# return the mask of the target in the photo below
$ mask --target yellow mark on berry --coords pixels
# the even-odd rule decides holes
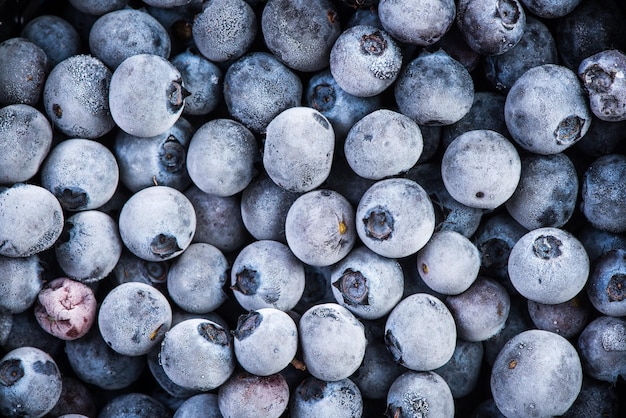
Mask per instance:
[[[156,337],[163,325],[164,324],[161,324],[151,333],[149,337],[151,341],[154,341]]]
[[[421,268],[423,272],[423,273],[428,274],[429,271],[428,266],[424,263],[421,264]]]
[[[347,232],[348,228],[346,223],[343,221],[345,220],[341,220],[339,223],[339,232],[342,236],[343,235]]]

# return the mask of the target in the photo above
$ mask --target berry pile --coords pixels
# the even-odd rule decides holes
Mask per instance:
[[[0,415],[4,417],[90,418],[293,417],[477,418],[482,417],[622,417],[626,409],[626,9],[619,0],[8,0],[0,2]]]

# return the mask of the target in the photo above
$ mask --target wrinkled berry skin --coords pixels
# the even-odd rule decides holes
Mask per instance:
[[[595,379],[615,384],[619,378],[626,376],[626,319],[601,315],[588,324],[578,337],[577,346],[585,373],[589,376]]]
[[[363,410],[363,401],[359,389],[352,380],[348,378],[332,382],[328,382],[312,377],[307,377],[296,387],[291,396],[290,405],[290,416],[294,418],[332,417],[341,418],[357,418],[362,416]]]
[[[399,1],[389,0],[381,0],[378,6],[378,13],[383,28],[392,36],[399,41],[420,46],[428,46],[438,41],[449,30],[453,23],[456,15],[456,7],[453,0],[430,0],[426,1],[414,0],[403,0]]]
[[[45,51],[34,43],[25,38],[16,37],[8,39],[0,43],[0,56],[4,57],[0,63],[0,105],[21,104],[36,105],[41,97],[45,81],[49,71],[49,61]]]
[[[576,399],[581,389],[583,372],[579,356],[573,345],[564,338],[548,331],[538,330],[530,330],[521,333],[510,339],[501,350],[493,366],[490,379],[492,395],[499,410],[508,417],[549,416],[558,416],[566,412]],[[559,388],[559,396],[555,397],[554,388]]]
[[[218,390],[218,403],[220,411],[225,417],[255,418],[261,416],[269,418],[279,418],[287,408],[290,392],[285,378],[279,374],[274,374],[267,376],[258,376],[242,371],[232,375]]]
[[[626,316],[626,250],[622,249],[617,249],[606,252],[596,260],[594,267],[590,275],[586,286],[587,294],[592,305],[602,314],[617,317],[621,317]]]
[[[614,186],[620,183],[626,173],[626,156],[616,153],[599,157],[588,166],[583,175],[581,190],[581,209],[588,222],[595,228],[612,233],[621,233],[626,231],[626,189]]]
[[[454,399],[449,386],[441,376],[432,371],[421,372],[415,371],[408,371],[399,376],[390,387],[387,397],[387,407],[385,416],[389,418],[403,417],[416,418],[427,416],[446,418],[452,418],[455,413]]]
[[[563,66],[552,64],[545,64],[530,69],[515,81],[507,96],[505,104],[505,119],[507,127],[513,139],[525,150],[540,154],[554,154],[565,150],[581,139],[586,133],[590,126],[592,114],[587,104],[583,88],[574,72]]]
[[[613,122],[626,120],[626,82],[624,78],[626,71],[626,55],[618,50],[613,49],[600,52],[584,59],[578,68],[578,74],[589,96],[591,112],[601,120]]]

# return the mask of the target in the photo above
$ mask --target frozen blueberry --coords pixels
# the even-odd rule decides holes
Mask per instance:
[[[505,325],[510,309],[510,297],[504,286],[493,279],[479,276],[467,290],[457,295],[450,295],[446,297],[445,302],[453,317],[456,325],[458,337],[467,341],[474,342],[487,340],[500,332]]]
[[[207,193],[219,196],[232,196],[242,191],[250,182],[255,174],[254,163],[260,160],[259,150],[254,135],[242,123],[229,119],[214,119],[205,123],[196,130],[191,139],[187,155],[187,170],[192,181],[199,189]]]
[[[519,155],[513,144],[504,136],[494,131],[488,130],[473,130],[460,135],[446,149],[441,162],[441,168],[442,178],[446,188],[452,197],[461,203],[471,207],[487,209],[494,209],[503,204],[512,196],[519,182],[521,174],[521,163]]]
[[[51,125],[47,118],[36,108],[23,104],[15,104],[0,108],[0,135],[3,139],[0,145],[0,184],[9,184],[27,181],[36,175],[49,152],[52,145],[53,134]]]
[[[26,38],[16,37],[5,40],[0,43],[0,54],[3,58],[0,64],[0,105],[19,104],[27,104],[33,106],[39,102],[49,70],[49,60],[44,50]]]
[[[20,313],[10,315],[10,319],[4,318],[2,325],[2,348],[4,353],[17,348],[24,347],[35,347],[46,352],[55,358],[60,358],[63,352],[64,341],[59,339],[44,331],[35,318],[31,309]]]
[[[118,186],[119,180],[119,168],[114,155],[106,146],[94,140],[77,138],[62,141],[52,148],[41,168],[41,184],[57,198],[65,210],[72,211],[95,209],[108,202],[114,194]]]
[[[583,366],[586,375],[598,380],[615,384],[619,378],[626,375],[626,327],[626,320],[623,318],[618,318],[604,315],[600,315],[589,323],[582,331],[577,341],[577,346]]]
[[[586,169],[583,175],[581,191],[581,210],[589,223],[595,228],[612,233],[620,233],[626,231],[626,217],[623,209],[626,205],[626,190],[617,186],[620,180],[626,171],[626,155],[614,153],[600,157],[593,161]]]
[[[300,195],[300,193],[289,191],[277,185],[267,175],[262,175],[253,179],[250,183],[243,191],[241,195],[241,217],[246,228],[255,239],[260,240],[266,239],[283,242],[286,242],[285,231],[285,222],[288,211],[292,204]]]
[[[425,46],[435,43],[449,30],[453,23],[456,15],[456,7],[453,0],[430,0],[426,1],[410,0],[395,1],[391,0],[381,0],[378,7],[378,14],[383,28],[392,36],[401,42]]]
[[[582,418],[592,416],[600,412],[602,417],[611,418],[616,418],[620,416],[620,399],[618,394],[616,385],[606,382],[599,381],[583,374],[583,381],[581,390],[577,399],[563,416],[565,418]]]
[[[336,82],[347,93],[360,97],[369,97],[374,96],[382,92],[392,85],[398,76],[402,65],[402,53],[395,40],[385,31],[372,26],[358,25],[347,29],[337,38],[331,50],[330,57],[330,70]]]
[[[626,250],[620,248],[615,250],[608,251],[601,255],[596,261],[590,275],[586,286],[587,294],[592,305],[602,314],[617,317],[621,317],[626,316]]]
[[[352,380],[348,378],[331,382],[321,380],[314,377],[307,377],[299,383],[291,396],[289,412],[291,417],[296,418],[330,417],[343,418],[357,418],[362,416],[363,410],[363,400],[359,389]]]
[[[133,254],[148,261],[161,261],[170,259],[180,255],[191,243],[196,229],[196,216],[193,204],[182,192],[167,186],[153,186],[141,190],[132,195],[123,206],[119,216],[119,232],[123,243]]]
[[[591,121],[591,112],[587,104],[583,88],[575,73],[564,66],[553,64],[544,64],[532,68],[519,77],[512,86],[507,96],[505,104],[505,119],[507,127],[513,139],[525,150],[540,154],[554,154],[565,150],[581,139],[589,128]]]
[[[249,237],[242,218],[241,203],[241,198],[239,194],[233,196],[223,197],[217,196],[203,192],[194,185],[185,190],[184,194],[192,204],[197,219],[195,232],[192,242],[208,243],[225,252],[230,252],[240,248],[248,241]]]
[[[252,7],[243,0],[213,0],[204,4],[203,9],[194,19],[192,27],[192,32],[194,43],[200,53],[213,62],[219,62],[237,59],[245,53],[251,47],[257,32],[257,21]]]
[[[352,126],[345,140],[344,149],[346,160],[357,175],[369,179],[377,180],[399,174],[408,170],[416,164],[423,150],[423,140],[419,126],[410,118],[400,113],[385,109],[380,109],[366,115]]]
[[[28,22],[22,30],[21,35],[37,45],[44,50],[48,58],[50,64],[50,68],[52,68],[65,59],[80,53],[82,49],[82,42],[78,31],[66,20],[62,17],[50,14],[36,17]]]
[[[381,107],[381,97],[378,95],[367,97],[359,97],[348,93],[339,86],[332,75],[329,69],[312,75],[309,81],[305,93],[305,97],[306,105],[313,108],[318,111],[328,119],[331,123],[336,136],[338,140],[344,138],[352,126],[366,115]]]
[[[585,286],[589,273],[589,259],[584,247],[575,236],[563,229],[550,227],[535,229],[527,233],[518,240],[511,250],[508,262],[508,271],[512,284],[522,296],[539,303],[553,304],[566,302],[578,294]]]
[[[460,0],[457,7],[456,22],[465,40],[472,49],[483,55],[499,55],[511,49],[519,42],[523,35],[526,22],[526,13],[518,0]]]
[[[396,305],[387,318],[385,325],[384,342],[397,363],[409,369],[417,371],[424,371],[433,370],[446,364],[453,355],[456,344],[457,332],[454,319],[450,311],[442,301],[434,296],[424,293],[415,293],[405,298]]]
[[[329,0],[268,0],[262,12],[261,21],[263,38],[269,50],[288,67],[300,71],[318,71],[328,66],[330,50],[341,31],[338,12],[334,3]]]
[[[457,122],[468,113],[472,105],[474,97],[474,83],[469,73],[462,64],[452,58],[444,51],[440,49],[434,52],[423,51],[402,70],[395,85],[394,94],[400,112],[416,121],[419,125],[449,125]]]
[[[238,320],[237,327],[233,332],[234,352],[238,362],[247,372],[259,376],[268,376],[278,373],[287,367],[295,357],[298,346],[298,336],[297,327],[294,321],[287,313],[275,308],[261,308],[240,316]]]
[[[143,10],[137,10],[129,8],[115,10],[102,15],[93,25],[89,34],[89,45],[91,53],[102,61],[110,68],[114,70],[126,59],[134,55],[143,54],[152,54],[168,59],[171,51],[171,44],[169,36],[164,27],[153,17]]]
[[[173,418],[195,418],[199,416],[207,418],[224,418],[219,409],[217,394],[209,393],[202,393],[187,398],[175,411]]]
[[[517,335],[507,342],[498,355],[492,369],[490,378],[492,395],[499,410],[507,417],[558,416],[566,412],[576,399],[581,389],[583,373],[579,356],[573,345],[557,334],[542,330],[528,330]],[[558,386],[558,397],[554,391]]]
[[[455,413],[455,404],[450,388],[444,379],[436,373],[431,371],[420,372],[416,371],[408,371],[399,376],[390,387],[387,397],[387,407],[385,415],[390,418],[417,418],[426,416],[433,417],[453,417]]]
[[[591,110],[595,116],[602,120],[614,122],[626,120],[626,82],[623,77],[626,71],[626,56],[623,52],[613,49],[603,51],[586,58],[582,61],[578,69],[578,74],[589,96]]]
[[[346,256],[354,246],[357,236],[355,229],[354,210],[350,203],[341,195],[334,191],[326,189],[318,189],[303,194],[295,200],[288,212],[285,223],[285,235],[289,247],[296,257],[307,264],[315,266],[328,266],[337,262]]]
[[[585,223],[580,230],[577,230],[576,235],[587,251],[591,265],[595,265],[597,259],[607,251],[626,248],[626,236],[620,233],[614,233],[598,229],[594,227],[589,223]]]
[[[165,336],[161,346],[160,360],[165,372],[174,383],[184,387],[204,391],[212,390],[219,387],[228,380],[235,368],[236,363],[233,348],[232,338],[227,329],[212,321],[197,318],[185,320],[173,326]]]
[[[125,8],[129,2],[129,0],[69,0],[69,3],[73,6],[78,10],[89,15],[100,16],[109,12]]]
[[[595,158],[617,152],[621,146],[622,142],[622,133],[626,127],[626,120],[617,122],[604,121],[593,115],[591,126],[583,138],[574,144],[573,148],[576,152],[589,158]]]
[[[10,257],[0,256],[0,312],[8,314],[14,314],[27,311],[33,304],[44,284],[46,272],[45,264],[39,255],[35,254],[27,257]]]
[[[132,392],[117,395],[107,402],[98,414],[98,418],[116,418],[120,417],[139,418],[171,418],[173,413],[163,404],[153,397],[143,393]]]
[[[321,185],[329,177],[335,146],[335,135],[331,124],[319,111],[306,107],[294,107],[282,111],[267,125],[263,156],[263,164],[269,177],[279,186],[291,191],[300,192],[307,192]],[[307,138],[304,142],[303,137]]]
[[[69,278],[86,283],[97,282],[110,274],[118,262],[121,255],[123,246],[116,221],[105,213],[95,210],[88,210],[75,213],[66,219],[63,232],[55,244],[55,251],[56,259],[60,267]]]
[[[156,382],[162,394],[166,394],[165,399],[182,399],[187,398],[201,393],[201,391],[183,387],[173,382],[166,374],[160,361],[160,346],[156,345],[146,356],[147,363],[150,373]],[[159,393],[155,391],[154,393]]]
[[[183,110],[183,114],[188,115],[205,115],[217,109],[222,100],[223,80],[223,74],[221,69],[217,65],[203,57],[194,49],[190,48],[172,57],[170,61],[180,72],[186,89],[190,94],[185,100],[185,105]]]
[[[182,117],[177,120],[173,126],[161,134],[147,138],[138,137],[119,130],[115,138],[113,149],[119,168],[121,181],[127,189],[133,193],[150,186],[158,185],[172,187],[180,191],[185,190],[191,183],[186,164],[189,143],[195,131],[192,125]]]
[[[520,180],[514,193],[505,203],[506,209],[516,221],[526,228],[530,230],[542,227],[563,227],[570,219],[574,213],[576,208],[579,187],[578,176],[574,165],[567,155],[560,153],[547,155],[532,154],[521,157],[521,169]]]
[[[0,413],[7,417],[42,417],[55,406],[60,397],[62,388],[61,374],[57,365],[52,357],[47,353],[35,347],[21,347],[13,350],[5,354],[0,360]]]
[[[115,286],[124,283],[132,281],[140,282],[156,286],[163,285],[166,281],[169,268],[169,261],[154,262],[144,260],[134,255],[128,250],[124,248],[120,257],[109,278]]]
[[[53,417],[74,418],[84,418],[95,417],[97,414],[97,410],[95,398],[88,386],[78,378],[64,374],[62,377],[62,388],[59,400],[48,414]]]
[[[525,7],[534,14],[540,17],[550,19],[561,17],[566,15],[573,11],[581,2],[583,0],[520,0]]]
[[[150,54],[138,54],[125,59],[115,70],[111,78],[109,94],[109,104],[112,117],[115,122],[121,129],[130,134],[141,137],[151,137],[161,134],[174,125],[183,110],[185,97],[189,94],[184,88],[181,74],[171,63],[161,56]]]
[[[115,125],[109,107],[109,90],[112,74],[102,61],[90,55],[74,55],[62,61],[53,68],[46,80],[43,92],[43,102],[46,113],[55,127],[65,134],[71,137],[93,139],[101,137],[113,129]]]
[[[381,318],[388,314],[402,298],[404,286],[404,275],[400,265],[397,261],[379,255],[364,246],[354,249],[340,261],[332,266],[331,275],[332,290],[336,301],[361,319],[376,319]]]
[[[274,308],[286,311],[291,310],[298,302],[303,294],[305,282],[304,268],[301,262],[292,252],[287,245],[276,241],[264,240],[251,242],[239,252],[232,265],[230,276],[230,283],[236,299],[245,310],[254,310],[264,308]]]
[[[377,336],[374,338],[368,338],[368,343],[366,347],[364,358],[362,363],[354,374],[350,378],[356,385],[364,398],[380,400],[385,398],[392,383],[399,375],[406,371],[404,367],[396,363],[393,357],[382,340]]]
[[[172,320],[172,311],[169,303],[165,296],[155,288],[147,284],[135,282],[129,282],[118,285],[111,290],[102,301],[98,315],[98,327],[103,338],[110,347],[118,353],[130,356],[140,356],[146,354],[154,347],[160,343],[166,333],[170,328]]]
[[[579,294],[570,300],[559,304],[544,304],[528,300],[528,311],[531,319],[537,328],[556,333],[570,340],[578,335],[584,328],[588,324],[588,320],[592,313],[591,307],[587,298],[584,294]]]
[[[466,291],[478,276],[481,263],[480,252],[469,239],[457,232],[443,230],[434,233],[428,242],[417,254],[417,271],[428,287],[441,294],[454,295]]]
[[[168,294],[176,304],[187,312],[196,313],[208,313],[220,306],[227,298],[223,288],[228,278],[229,263],[220,250],[210,244],[200,243],[193,243],[173,262],[167,274],[167,284]]]
[[[363,359],[367,342],[363,324],[347,309],[335,303],[322,303],[314,306],[305,312],[300,319],[298,328],[303,359],[307,369],[312,376],[324,381],[337,381],[347,378],[357,370]]]
[[[34,310],[36,319],[45,331],[63,340],[73,340],[81,337],[87,333],[95,321],[97,304],[93,291],[85,284],[66,278],[58,278],[46,284],[39,293],[37,299]]]
[[[0,230],[0,255],[11,257],[26,257],[43,251],[53,246],[61,234],[63,229],[64,217],[61,205],[55,196],[45,188],[32,184],[17,183],[9,187],[0,187],[0,222],[3,226]]]
[[[454,399],[462,398],[469,395],[478,387],[483,358],[483,349],[482,342],[469,342],[458,338],[453,355],[449,361],[441,367],[434,370],[434,372],[441,376],[447,383]]]
[[[287,408],[289,399],[289,388],[285,379],[280,373],[267,376],[256,376],[245,371],[241,371],[232,375],[218,390],[218,403],[220,411],[224,417],[256,418],[261,416],[269,418],[279,418]]]
[[[519,42],[512,48],[502,54],[485,57],[484,68],[487,79],[500,91],[508,91],[517,79],[528,70],[539,65],[558,63],[558,53],[555,41],[548,27],[538,19],[531,16],[527,16],[523,34]]]

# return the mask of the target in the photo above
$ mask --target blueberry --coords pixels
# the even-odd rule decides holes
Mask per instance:
[[[190,178],[197,187],[206,193],[221,196],[232,196],[242,191],[250,182],[255,174],[254,163],[260,160],[259,150],[254,136],[243,124],[230,119],[214,119],[205,123],[196,130],[191,139],[187,155],[187,168]]]
[[[490,378],[492,395],[498,408],[506,417],[549,416],[556,416],[565,413],[576,399],[581,389],[583,373],[579,356],[574,346],[561,336],[544,330],[528,330],[517,335],[507,342],[498,355],[492,369]],[[557,397],[554,392],[555,387],[559,388]]]
[[[292,311],[301,314],[316,304],[332,302],[336,302],[332,292],[331,277],[331,272],[332,266],[312,266],[308,264],[304,264],[305,276],[305,288],[302,297]]]
[[[231,116],[255,132],[265,132],[266,127],[274,117],[286,109],[300,105],[303,88],[302,82],[299,77],[283,64],[274,56],[265,52],[252,52],[240,58],[229,66],[224,79],[224,101]]]
[[[238,320],[237,327],[233,332],[234,352],[238,362],[247,372],[259,376],[268,376],[278,373],[287,367],[295,357],[298,346],[298,336],[297,327],[294,321],[287,313],[275,308],[261,308],[240,316]]]
[[[480,54],[472,49],[463,38],[463,36],[457,24],[453,24],[450,28],[438,42],[434,44],[431,48],[441,48],[451,57],[461,63],[467,70],[471,72],[478,68],[483,59],[483,55]]]
[[[329,266],[341,260],[348,254],[355,244],[357,236],[354,225],[354,210],[350,203],[341,195],[334,191],[326,189],[318,189],[303,194],[294,201],[287,214],[285,225],[285,235],[289,247],[296,257],[305,263],[315,266]]]
[[[525,150],[540,154],[554,154],[565,150],[581,139],[586,133],[589,128],[592,115],[587,104],[582,85],[578,80],[575,73],[564,66],[552,64],[544,64],[532,68],[519,77],[512,86],[507,96],[505,104],[505,119],[507,127],[513,139]]]
[[[230,252],[238,249],[248,242],[249,236],[242,219],[241,198],[239,194],[227,197],[220,197],[203,192],[193,185],[186,190],[184,194],[192,204],[197,220],[192,242],[198,242],[210,244],[225,252]]]
[[[62,17],[50,14],[36,17],[28,22],[22,29],[21,36],[26,38],[40,47],[46,53],[51,69],[60,62],[74,55],[78,55],[82,49],[82,42],[78,31],[66,20]]]
[[[593,314],[588,300],[584,294],[579,294],[570,300],[559,304],[544,304],[528,300],[528,311],[531,319],[537,328],[556,333],[570,340],[578,335],[588,323],[589,317]]]
[[[434,232],[435,222],[434,210],[431,202],[425,190],[417,183],[411,180],[403,178],[392,178],[378,181],[367,190],[362,197],[356,210],[356,224],[358,236],[367,247],[376,253],[385,257],[394,258],[404,257],[415,253],[425,245]]]
[[[523,34],[519,42],[512,48],[502,54],[485,57],[484,70],[487,78],[497,90],[507,92],[518,78],[528,70],[536,66],[547,64],[558,64],[558,53],[555,41],[548,27],[538,19],[531,16],[527,16]]]
[[[42,417],[55,406],[61,395],[62,385],[61,375],[57,365],[52,357],[47,353],[35,347],[21,347],[13,350],[5,354],[0,360],[0,413],[7,417]]]
[[[344,155],[342,155],[342,150],[336,150],[332,165],[330,174],[325,183],[326,187],[339,193],[343,196],[356,208],[365,191],[377,181],[366,179],[356,174],[350,167]],[[340,145],[342,141],[338,141],[337,144]]]
[[[605,155],[618,152],[622,142],[622,133],[626,125],[626,121],[612,122],[604,121],[593,115],[591,125],[585,136],[575,143],[573,147],[576,153],[593,159]]]
[[[127,249],[123,248],[121,255],[109,278],[115,286],[116,285],[132,281],[140,282],[156,286],[163,285],[166,281],[170,265],[168,261],[153,262],[144,260],[134,255]]]
[[[522,296],[539,303],[553,304],[566,302],[578,294],[586,284],[590,269],[588,256],[583,246],[575,236],[563,229],[550,227],[535,229],[527,233],[516,242],[509,255],[508,266],[509,275],[512,283]]]
[[[321,70],[328,66],[331,48],[340,33],[339,15],[334,3],[329,0],[268,0],[261,14],[261,22],[263,38],[269,50],[286,65],[294,70],[311,72]]]
[[[46,269],[43,260],[36,254],[26,257],[10,257],[0,256],[0,312],[10,314],[25,312],[32,306],[44,284]]]
[[[169,186],[153,186],[141,190],[132,195],[123,206],[119,216],[119,232],[123,243],[133,254],[147,261],[161,261],[173,258],[181,254],[191,243],[195,232],[196,222],[196,214],[192,203],[184,194]]]
[[[576,235],[587,251],[591,265],[595,265],[596,260],[607,251],[626,248],[626,236],[619,233],[613,233],[601,230],[594,227],[591,224],[587,223],[579,230],[578,230]]]
[[[119,169],[114,154],[103,144],[94,140],[74,138],[65,140],[57,144],[50,152],[42,166],[41,173],[41,185],[55,195],[65,210],[74,211],[96,209],[109,201],[116,191],[119,181]]]
[[[523,35],[526,22],[526,13],[518,0],[460,0],[457,7],[456,22],[465,40],[472,49],[483,55],[498,55],[504,53],[512,48],[519,42]]]
[[[95,322],[97,307],[96,299],[92,290],[85,284],[66,278],[58,278],[46,284],[39,293],[34,310],[35,316],[40,325],[49,333],[63,340],[74,340],[85,335]]]
[[[474,96],[474,86],[471,76],[462,64],[452,58],[442,49],[432,52],[424,51],[406,65],[400,74],[394,88],[394,94],[400,112],[416,121],[419,125],[449,125],[457,122],[468,113],[472,105]]]
[[[402,268],[397,261],[378,255],[363,245],[354,249],[340,261],[332,266],[331,275],[332,291],[337,303],[345,307],[358,317],[364,319],[376,319],[381,318],[388,314],[401,299],[404,287],[404,278]]]
[[[98,327],[103,338],[112,349],[121,354],[129,356],[140,356],[148,353],[151,349],[159,344],[170,327],[172,320],[172,311],[168,301],[164,295],[153,287],[143,283],[129,282],[118,285],[111,290],[102,301],[98,315]]]
[[[147,138],[138,137],[119,130],[116,135],[113,147],[113,151],[119,167],[120,175],[120,180],[128,190],[134,193],[144,188],[155,185],[168,186],[181,191],[185,190],[191,183],[186,164],[189,143],[195,131],[191,123],[180,117],[171,128],[156,136]]]
[[[395,1],[391,0],[380,0],[378,12],[383,28],[396,39],[402,42],[423,46],[427,46],[436,42],[449,30],[453,23],[456,15],[456,7],[453,0],[430,0],[426,1],[410,0]]]
[[[393,383],[390,388],[387,397],[387,407],[385,415],[390,418],[400,417],[403,418],[417,418],[426,416],[437,417],[453,417],[455,412],[454,400],[450,388],[442,377],[436,373],[431,371],[408,371],[399,376]]]
[[[115,418],[119,417],[140,418],[171,418],[173,413],[153,397],[143,393],[130,392],[116,396],[105,404],[99,413],[98,418]]]
[[[442,159],[441,166],[442,179],[447,190],[454,199],[467,206],[486,209],[494,209],[504,204],[513,194],[519,182],[521,174],[521,163],[519,155],[513,144],[504,136],[494,131],[488,130],[473,130],[460,135],[446,149]]]
[[[450,311],[456,325],[458,338],[472,342],[483,341],[495,336],[501,331],[509,314],[510,308],[510,297],[503,285],[492,279],[479,276],[467,290],[457,295],[450,295],[446,297],[445,304]]]
[[[619,396],[615,386],[607,382],[598,381],[584,374],[581,391],[577,399],[563,416],[566,418],[584,418],[599,413],[604,417],[609,418],[616,418],[620,415],[619,410]]]
[[[68,418],[87,418],[97,416],[97,409],[94,397],[87,385],[76,377],[62,375],[62,388],[59,400],[52,409],[48,412],[49,416]]]
[[[289,411],[292,418],[310,418],[326,416],[330,416],[338,418],[357,418],[362,416],[363,410],[363,400],[359,389],[352,380],[348,378],[331,382],[324,381],[313,377],[308,377],[301,381],[293,392],[292,392]]]
[[[379,109],[365,116],[354,124],[345,139],[344,148],[346,158],[350,166],[357,175],[369,179],[377,180],[399,174],[406,171],[415,165],[420,158],[423,148],[423,140],[419,126],[410,118],[400,113],[384,109]]]
[[[25,38],[16,37],[5,40],[0,43],[0,56],[4,57],[0,65],[0,104],[4,106],[11,104],[27,104],[33,106],[39,102],[49,70],[49,60],[44,50],[34,43]]]
[[[188,115],[206,115],[217,109],[222,100],[223,80],[223,72],[217,65],[203,57],[194,49],[190,48],[172,57],[170,61],[180,72],[186,89],[190,94],[185,100],[185,105],[183,110],[183,114]]]
[[[70,4],[80,11],[87,14],[96,16],[100,16],[109,12],[125,8],[129,1],[130,0],[69,0]]]
[[[362,363],[357,370],[350,378],[357,386],[363,398],[380,400],[385,398],[390,387],[394,380],[406,370],[404,367],[396,363],[393,357],[380,337],[380,335],[373,338],[368,337],[368,342]]]
[[[228,330],[214,322],[198,318],[185,320],[173,326],[165,336],[161,346],[160,361],[167,376],[175,383],[183,387],[203,391],[208,391],[219,387],[228,380],[235,368],[235,359],[232,340]]]
[[[516,221],[529,230],[544,227],[563,227],[571,218],[576,208],[579,186],[577,173],[574,165],[567,155],[560,153],[548,155],[527,154],[521,158],[521,171],[520,180],[514,193],[505,203],[506,209]]]
[[[303,358],[306,367],[313,377],[325,381],[337,381],[347,378],[357,370],[363,359],[367,342],[363,324],[347,309],[335,303],[322,303],[312,307],[303,314],[299,322],[298,329]]]
[[[237,59],[247,52],[254,40],[257,32],[257,21],[253,10],[249,4],[242,0],[214,0],[205,4],[201,12],[193,19],[192,32],[194,43],[200,53],[208,59],[214,62],[219,62]]]
[[[478,387],[483,357],[483,349],[482,342],[469,342],[458,338],[453,356],[447,363],[433,371],[445,380],[449,387],[454,399],[462,398],[469,395]]]
[[[9,187],[0,187],[0,224],[4,226],[0,231],[0,255],[11,257],[26,257],[43,251],[53,246],[56,241],[62,233],[64,220],[63,210],[57,198],[45,188],[31,184],[17,183]]]
[[[621,51],[612,49],[603,51],[586,58],[581,62],[578,70],[578,74],[589,96],[591,110],[595,116],[602,120],[614,122],[626,120],[626,81],[623,80],[626,69],[626,55]]]
[[[586,289],[590,301],[597,311],[602,314],[617,317],[621,317],[626,316],[626,250],[620,248],[608,251],[601,255],[596,261],[587,282]]]
[[[626,365],[624,353],[626,352],[626,320],[619,318],[604,315],[600,315],[589,323],[583,330],[579,336],[577,342],[577,346],[583,366],[586,375],[598,380],[615,384],[620,376],[623,378],[626,373]]]
[[[289,191],[277,185],[267,175],[261,175],[254,178],[241,194],[241,217],[246,228],[255,239],[260,240],[266,239],[275,241],[286,242],[285,231],[285,222],[288,211],[292,204],[301,194],[296,192]]]
[[[219,249],[209,244],[201,243],[192,243],[179,257],[174,260],[167,274],[167,288],[169,297],[180,307],[188,312],[201,314],[213,311],[221,305],[227,298],[223,288],[228,278],[229,262]]]
[[[523,5],[532,13],[540,17],[550,19],[561,17],[570,13],[580,4],[582,0],[520,0]]]
[[[108,12],[102,15],[92,26],[89,35],[89,45],[91,53],[103,62],[110,68],[114,70],[126,59],[134,55],[143,54],[151,54],[168,59],[171,51],[171,42],[168,34],[164,27],[153,17],[145,11],[126,8]]]
[[[289,388],[285,379],[282,375],[278,374],[267,376],[258,376],[245,372],[239,372],[232,375],[218,390],[218,405],[223,416],[228,417],[255,418],[261,416],[269,418],[279,418],[287,408],[289,399]]]
[[[339,36],[332,47],[330,54],[330,70],[334,79],[343,90],[352,95],[360,97],[370,97],[381,93],[393,84],[399,74],[402,63],[402,54],[400,48],[388,33],[376,27],[364,25],[358,25],[347,29]]]
[[[23,104],[15,104],[0,108],[0,136],[4,139],[0,145],[0,184],[8,184],[22,182],[26,182],[37,174],[44,159],[48,154],[52,145],[53,136],[52,128],[47,118],[36,108]]]
[[[612,233],[620,233],[626,231],[626,217],[623,210],[626,205],[626,194],[624,190],[616,185],[626,171],[626,155],[616,153],[603,156],[596,159],[585,169],[580,192],[582,200],[580,208],[588,222],[595,228]]]
[[[194,418],[200,416],[207,418],[223,418],[223,417],[219,409],[217,394],[207,393],[202,393],[187,398],[175,411],[173,418]]]
[[[184,399],[201,393],[201,391],[180,386],[172,381],[165,372],[160,361],[160,346],[156,345],[146,356],[147,363],[150,373],[158,385],[161,392],[167,396],[177,399]]]
[[[115,70],[111,78],[109,94],[109,104],[112,117],[115,122],[121,129],[130,134],[141,137],[151,137],[161,134],[174,125],[183,110],[185,97],[189,94],[184,88],[181,74],[171,63],[161,56],[150,54],[138,54],[125,59]]]
[[[420,371],[430,371],[442,366],[449,361],[453,354],[456,345],[457,333],[454,319],[450,311],[442,301],[434,296],[424,293],[417,293],[406,297],[396,305],[387,318],[385,325],[384,342],[397,363],[411,370]]]
[[[239,252],[232,265],[230,276],[230,283],[236,299],[245,310],[254,310],[264,308],[274,308],[287,311],[295,307],[303,294],[305,282],[304,268],[302,264],[285,244],[275,241],[265,240],[251,242]]]
[[[12,314],[10,320],[6,318],[3,322],[2,348],[4,353],[14,349],[22,347],[35,347],[46,352],[55,358],[59,358],[63,351],[64,341],[59,339],[44,331],[37,321],[33,314],[32,310],[28,310],[17,314]]]

